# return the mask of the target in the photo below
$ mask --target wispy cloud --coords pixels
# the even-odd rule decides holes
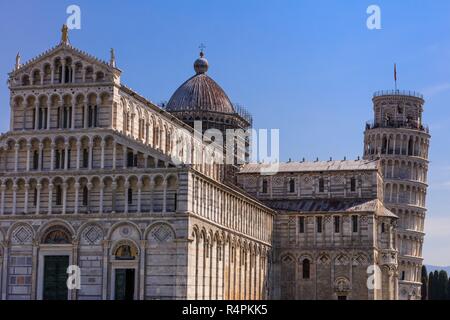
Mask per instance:
[[[443,83],[430,86],[422,90],[422,92],[425,96],[429,97],[434,96],[443,92],[450,91],[450,82],[445,82],[447,83]]]
[[[426,264],[432,264],[437,265],[446,266],[450,265],[450,248],[448,245],[450,242],[450,217],[434,217],[429,215],[426,219],[425,224],[425,230],[426,234],[424,244],[424,248],[423,253]]]
[[[434,182],[430,183],[429,189],[440,190],[450,190],[450,181],[444,181],[442,182]]]

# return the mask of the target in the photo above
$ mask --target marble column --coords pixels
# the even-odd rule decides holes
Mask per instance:
[[[27,143],[26,148],[27,148],[26,165],[26,171],[30,171],[30,162],[31,148],[31,144],[29,143]]]
[[[79,170],[80,168],[80,162],[81,142],[79,141],[77,141],[76,146],[77,150],[76,159],[76,169]]]
[[[50,166],[50,170],[54,170],[55,168],[54,157],[55,159],[55,144],[53,141],[51,144],[51,151]]]
[[[25,187],[24,204],[24,214],[27,214],[28,212],[28,206],[29,194],[29,190],[30,186],[29,183],[25,183],[24,187]]]
[[[104,165],[105,149],[105,145],[106,143],[104,139],[102,139],[101,144],[101,169],[104,169]]]
[[[93,143],[92,140],[89,144],[89,162],[88,167],[90,171],[92,169],[93,155]]]
[[[79,199],[79,192],[80,184],[81,183],[77,182],[75,184],[75,196],[74,213],[76,214],[78,213]]]
[[[128,213],[128,201],[129,199],[128,194],[128,190],[130,186],[129,182],[127,182],[129,181],[125,182],[124,187],[124,191],[125,195],[124,200],[125,198],[124,209],[124,213]]]
[[[35,114],[34,125],[34,129],[37,130],[39,129],[39,108],[38,103],[35,103]]]
[[[62,186],[62,190],[63,194],[62,197],[63,205],[62,210],[62,214],[66,214],[67,202],[67,190],[68,186],[67,182],[63,182]]]
[[[115,180],[113,180],[112,185],[112,213],[115,213],[116,209],[116,196],[117,184]]]
[[[64,150],[65,154],[64,161],[64,169],[67,170],[68,170],[68,159],[69,161],[68,156],[69,146],[70,146],[68,142],[67,141],[64,145]]]
[[[99,201],[99,213],[102,214],[103,212],[103,203],[104,193],[104,189],[105,185],[104,185],[103,181],[100,181],[99,188],[100,188]]]
[[[50,215],[52,212],[52,202],[53,188],[54,186],[51,182],[48,186],[49,193],[48,196],[48,214]]]
[[[40,212],[40,191],[42,187],[42,186],[39,182],[36,186],[37,193],[36,194],[36,212],[34,213],[39,214]]]
[[[14,171],[17,172],[18,170],[18,162],[19,150],[20,146],[17,142],[14,146],[15,152],[15,160]]]
[[[113,141],[113,153],[112,157],[113,155],[112,162],[112,169],[115,170],[116,168],[116,147],[117,145],[115,141]]]
[[[141,200],[142,186],[142,182],[140,181],[138,181],[137,186],[138,191],[137,208],[137,212],[140,213],[141,211]]]

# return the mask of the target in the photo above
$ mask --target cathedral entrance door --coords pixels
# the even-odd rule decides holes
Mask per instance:
[[[135,279],[135,269],[115,269],[115,300],[133,300],[134,295]]]
[[[67,300],[68,298],[67,277],[68,279],[67,269],[69,265],[69,256],[45,256],[44,261],[44,270],[43,293],[43,300]]]

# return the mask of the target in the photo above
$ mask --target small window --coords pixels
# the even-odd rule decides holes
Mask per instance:
[[[381,226],[381,233],[385,233],[385,223],[382,223]]]
[[[130,206],[133,202],[133,192],[132,188],[128,188],[128,203]]]
[[[83,198],[82,200],[83,206],[87,206],[88,205],[88,201],[89,193],[87,186],[86,185],[83,189]]]
[[[352,215],[352,232],[354,232],[354,233],[358,232],[358,224],[359,226],[358,216],[354,215],[353,217]]]
[[[356,190],[356,179],[353,177],[352,176],[350,183],[351,184],[350,188],[351,192],[355,192]]]
[[[304,217],[300,217],[299,220],[299,233],[304,233],[305,231],[305,219]]]
[[[37,188],[34,188],[33,197],[33,204],[36,208],[37,204],[38,192]]]
[[[310,261],[308,259],[304,259],[302,263],[303,279],[309,279],[310,277]]]
[[[88,168],[89,160],[89,151],[86,147],[84,150],[83,148],[83,168]]]
[[[316,219],[317,229],[317,233],[322,233],[323,220],[322,217],[317,217]]]
[[[268,184],[267,180],[263,180],[262,185],[262,193],[267,193],[268,191]]]
[[[132,151],[129,151],[127,154],[127,167],[133,167],[134,165],[134,155]]]
[[[290,179],[289,182],[289,191],[290,193],[294,193],[295,191],[295,179]]]
[[[319,180],[319,192],[322,192],[320,193],[324,192],[324,180],[325,179],[321,178]]]
[[[335,233],[339,233],[340,231],[340,218],[339,216],[335,216],[334,219],[334,229]]]
[[[71,167],[70,162],[71,164],[71,149],[68,149],[68,154],[67,165],[67,169],[70,169]]]
[[[402,271],[401,274],[401,280],[405,280],[405,271]]]
[[[56,188],[56,205],[60,206],[61,204],[62,206],[62,189],[60,185],[57,185]]]
[[[89,105],[88,108],[88,127],[97,127],[98,125],[98,109],[96,105],[95,106]]]
[[[33,154],[33,168],[34,170],[38,170],[39,162],[39,153],[36,149]]]

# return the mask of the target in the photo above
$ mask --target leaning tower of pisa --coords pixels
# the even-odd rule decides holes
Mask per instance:
[[[398,295],[399,299],[420,299],[422,255],[422,247],[424,236],[424,220],[426,211],[425,202],[427,186],[428,154],[430,136],[428,128],[422,124],[422,115],[424,103],[423,95],[409,91],[394,90],[376,92],[373,97],[374,120],[366,124],[364,143],[364,158],[369,159],[380,158],[381,168],[385,180],[384,197],[386,206],[399,217],[396,243],[398,250]]]

